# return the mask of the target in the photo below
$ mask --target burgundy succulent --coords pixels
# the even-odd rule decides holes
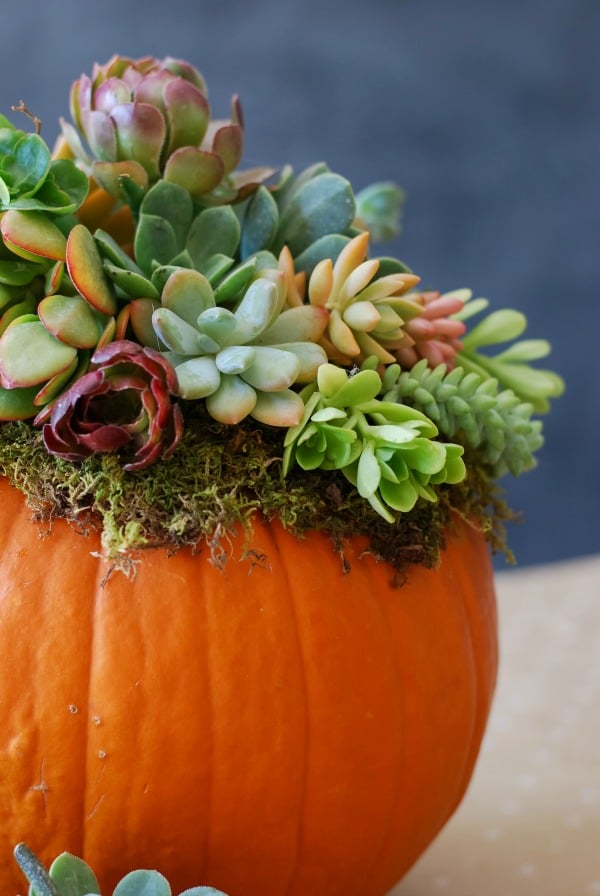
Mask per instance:
[[[157,351],[127,340],[120,340],[106,345],[93,355],[90,371],[77,380],[56,402],[49,421],[43,428],[43,438],[48,452],[68,460],[82,460],[98,452],[124,452],[128,460],[123,469],[131,471],[139,470],[172,453],[180,439],[183,426],[182,412],[175,400],[178,388],[176,373],[170,363]]]

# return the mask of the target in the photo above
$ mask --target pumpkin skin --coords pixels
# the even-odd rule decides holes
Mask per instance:
[[[85,538],[60,519],[46,538],[44,527],[34,523],[21,495],[0,479],[0,795],[3,854],[0,858],[0,893],[20,893],[24,885],[9,846],[24,839],[47,863],[64,849],[81,856],[95,868],[104,892],[110,893],[118,878],[135,867],[155,867],[169,877],[174,893],[203,882],[237,896],[383,896],[410,867],[457,807],[470,779],[490,707],[497,667],[496,615],[491,564],[481,534],[461,523],[450,539],[439,569],[409,568],[407,584],[393,588],[391,567],[361,553],[364,541],[349,545],[350,572],[343,576],[339,557],[317,533],[298,540],[277,525],[254,522],[254,563],[241,558],[247,546],[242,536],[232,541],[232,554],[222,572],[209,563],[206,553],[146,551],[133,579],[116,573],[102,586],[106,570],[96,535]]]

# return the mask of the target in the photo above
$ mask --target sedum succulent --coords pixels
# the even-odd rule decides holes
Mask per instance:
[[[316,382],[301,392],[306,406],[301,422],[289,430],[284,441],[284,475],[296,464],[305,469],[339,469],[379,514],[391,523],[395,519],[391,511],[409,512],[420,498],[430,501],[436,501],[434,486],[443,482],[456,483],[465,477],[461,445],[443,443],[435,440],[438,430],[431,420],[421,412],[399,402],[377,399],[383,384],[376,370],[365,369],[350,375],[335,365],[325,364],[319,368]]]
[[[57,857],[47,870],[28,846],[20,842],[14,849],[14,856],[30,885],[30,896],[94,896],[101,893],[100,886],[91,867],[81,859],[66,852]],[[172,896],[172,890],[166,878],[156,870],[139,869],[127,873],[113,890],[112,896]],[[197,886],[186,890],[178,896],[227,896],[221,891],[209,886]]]

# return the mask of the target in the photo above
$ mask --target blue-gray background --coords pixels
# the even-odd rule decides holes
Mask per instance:
[[[550,363],[567,379],[568,390],[545,423],[546,442],[536,471],[506,484],[512,505],[524,512],[525,524],[509,526],[510,542],[521,564],[544,562],[597,552],[600,487],[598,464],[600,389],[597,347],[600,329],[598,247],[600,232],[599,146],[600,142],[599,0],[369,0],[303,0],[291,6],[282,0],[172,0],[137,2],[66,0],[54,4],[26,0],[3,7],[0,64],[0,111],[10,115],[10,106],[22,99],[44,120],[43,134],[49,142],[56,138],[58,115],[68,115],[67,96],[72,80],[113,55],[175,55],[194,63],[206,76],[214,115],[228,115],[230,95],[240,93],[246,118],[245,165],[292,163],[297,169],[319,159],[350,179],[357,190],[375,180],[396,179],[407,192],[403,236],[381,250],[398,255],[422,276],[425,285],[445,290],[467,285],[498,307],[517,307],[528,313],[531,337],[550,337],[555,347]]]

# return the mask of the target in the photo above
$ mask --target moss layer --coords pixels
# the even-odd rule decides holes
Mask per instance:
[[[116,566],[127,567],[143,549],[162,545],[174,550],[185,545],[198,549],[208,542],[214,562],[223,562],[222,538],[235,523],[246,524],[253,513],[260,511],[266,519],[279,518],[284,526],[298,535],[314,529],[326,532],[343,560],[343,541],[352,535],[367,535],[373,552],[393,565],[400,574],[406,564],[436,565],[454,511],[482,529],[493,549],[506,551],[503,522],[515,516],[507,507],[495,482],[476,462],[476,457],[466,457],[469,476],[462,484],[438,488],[438,503],[420,501],[410,513],[400,515],[392,526],[377,515],[340,473],[294,471],[283,481],[281,474],[281,431],[250,422],[233,427],[222,426],[203,414],[186,411],[186,431],[174,455],[137,474],[124,472],[116,455],[103,453],[76,465],[49,455],[42,442],[40,433],[24,422],[0,425],[0,473],[24,493],[36,519],[65,518],[84,530],[94,527],[100,528],[104,553]]]

